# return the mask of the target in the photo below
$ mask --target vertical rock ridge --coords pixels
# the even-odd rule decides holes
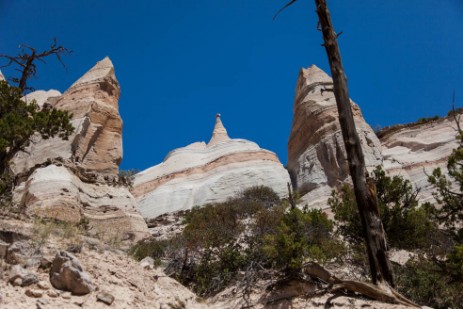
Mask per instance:
[[[288,145],[288,169],[295,188],[305,195],[302,201],[310,206],[317,206],[326,207],[331,190],[346,181],[350,181],[343,139],[341,134],[335,98],[332,89],[332,79],[318,67],[314,65],[306,69],[301,69],[297,82],[294,106],[294,115]],[[380,164],[382,159],[380,142],[371,128],[365,121],[358,106],[352,102],[353,113],[365,156],[367,167],[371,169]]]

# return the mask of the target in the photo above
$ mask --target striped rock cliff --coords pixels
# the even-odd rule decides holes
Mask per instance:
[[[420,189],[419,196],[421,202],[433,201],[432,193],[434,189],[427,181],[428,177],[436,167],[440,167],[444,173],[448,173],[447,168],[447,160],[453,149],[458,147],[456,136],[457,134],[457,126],[454,117],[446,117],[444,118],[430,121],[425,123],[396,126],[384,130],[379,133],[384,161],[383,162],[384,169],[391,175],[399,175],[411,181],[416,188]],[[463,125],[461,121],[459,125]]]
[[[48,104],[73,114],[72,123],[76,130],[68,140],[57,138],[44,140],[39,136],[35,136],[30,146],[23,152],[18,153],[10,164],[20,183],[15,190],[14,202],[26,208],[28,213],[77,222],[83,218],[89,219],[94,231],[105,231],[109,233],[117,226],[117,233],[125,238],[139,238],[147,234],[147,227],[136,207],[136,201],[126,187],[117,186],[119,164],[122,158],[122,122],[118,108],[120,88],[114,72],[114,68],[109,58],[104,58],[78,80],[63,95],[55,90],[34,92],[26,96],[26,100],[35,100],[39,105]]]
[[[314,65],[306,69],[302,69],[298,77],[294,107],[294,115],[291,132],[288,144],[288,168],[294,188],[298,190],[303,196],[302,203],[311,206],[327,207],[326,202],[334,188],[345,182],[350,180],[347,162],[334,94],[332,90],[333,86],[332,79],[324,72]],[[370,170],[381,163],[381,146],[379,141],[372,129],[365,121],[358,106],[351,101],[355,121],[365,156],[367,166]]]
[[[230,139],[223,125],[218,114],[210,143],[199,142],[171,151],[163,162],[136,175],[132,192],[139,203],[139,209],[144,218],[153,218],[165,213],[189,209],[196,205],[202,205],[214,202],[222,202],[249,187],[260,185],[271,187],[281,196],[287,195],[287,184],[290,180],[287,172],[280,162],[275,153],[260,148],[256,143],[243,139]]]
[[[350,182],[344,146],[339,123],[335,99],[332,90],[332,79],[324,72],[315,66],[301,70],[297,84],[292,129],[288,145],[288,168],[294,188],[298,190],[303,196],[301,203],[311,206],[324,208],[328,207],[327,202],[332,190],[339,187],[343,182]],[[434,190],[427,181],[428,177],[436,167],[440,167],[445,174],[448,157],[458,145],[456,140],[457,126],[454,117],[447,117],[422,123],[392,126],[379,132],[379,139],[363,118],[360,109],[355,103],[351,102],[355,121],[363,149],[367,167],[371,171],[376,165],[381,165],[390,176],[399,175],[410,181],[414,187],[420,190],[418,197],[421,203],[434,200],[432,194]]]

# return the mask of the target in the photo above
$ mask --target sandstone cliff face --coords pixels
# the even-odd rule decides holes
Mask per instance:
[[[153,218],[165,213],[188,209],[196,205],[201,205],[214,202],[222,202],[249,187],[260,185],[269,186],[281,196],[287,195],[287,184],[290,180],[288,174],[274,153],[260,148],[257,144],[243,139],[230,139],[218,115],[212,137],[209,143],[199,142],[171,151],[162,163],[137,174],[132,192],[138,201],[140,210],[144,218]]]
[[[34,92],[26,96],[26,100],[35,99],[39,105],[48,104],[73,114],[72,123],[75,128],[74,134],[66,141],[56,138],[44,140],[37,136],[25,152],[18,153],[12,162],[13,170],[21,181],[15,192],[15,202],[25,207],[29,213],[71,221],[78,221],[84,217],[90,219],[90,223],[95,226],[95,230],[105,230],[109,233],[117,227],[114,233],[126,238],[131,237],[139,238],[147,233],[147,226],[135,207],[136,201],[126,187],[114,186],[118,176],[118,166],[122,157],[122,122],[118,109],[120,90],[114,71],[114,67],[108,57],[99,62],[88,72],[76,82],[62,95],[55,90]]]
[[[414,186],[420,190],[419,197],[421,202],[433,201],[432,193],[434,189],[427,181],[428,177],[436,167],[440,167],[444,173],[447,173],[447,160],[453,149],[457,148],[458,144],[456,139],[457,129],[456,123],[452,116],[422,124],[404,126],[394,130],[384,131],[381,135],[382,152],[384,160],[383,165],[385,170],[391,175],[399,175],[411,181]]]
[[[46,140],[37,137],[29,148],[27,152],[21,152],[15,157],[13,167],[16,174],[26,172],[36,165],[41,163],[48,159],[54,159],[59,158],[69,162],[79,170],[83,176],[97,178],[115,178],[118,173],[118,166],[122,158],[122,122],[118,109],[118,101],[120,93],[120,88],[114,73],[114,68],[109,58],[105,58],[97,64],[76,82],[62,95],[55,90],[47,91],[36,91],[26,96],[26,100],[35,99],[40,106],[47,102],[57,108],[71,112],[73,116],[72,124],[76,128],[74,133],[67,142],[57,138]]]
[[[345,150],[339,122],[335,98],[332,90],[333,86],[331,77],[314,65],[309,68],[301,70],[297,84],[292,128],[288,144],[288,170],[291,176],[293,187],[304,194],[303,202],[311,206],[326,207],[326,202],[334,188],[345,182],[350,180]],[[352,102],[354,118],[361,141],[367,166],[370,170],[381,163],[381,147],[380,142],[371,128],[365,121],[358,106]]]

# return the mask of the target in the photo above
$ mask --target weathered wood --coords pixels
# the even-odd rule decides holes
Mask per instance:
[[[372,283],[379,285],[386,283],[393,287],[394,285],[392,268],[387,256],[387,246],[385,234],[379,215],[376,193],[374,189],[368,181],[368,174],[365,165],[365,161],[359,137],[357,133],[350,102],[348,91],[347,79],[342,64],[340,50],[337,41],[338,36],[335,32],[332,23],[326,0],[315,0],[320,25],[324,40],[324,46],[326,50],[333,80],[334,90],[339,116],[340,123],[348,160],[350,173],[354,186],[354,190],[364,232],[371,273]]]

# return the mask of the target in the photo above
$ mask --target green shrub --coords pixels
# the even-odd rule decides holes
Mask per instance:
[[[37,132],[43,139],[47,139],[57,136],[65,140],[73,133],[74,129],[70,121],[73,115],[68,112],[56,109],[45,103],[42,108],[33,100],[29,102],[22,101],[22,93],[21,89],[15,87],[9,86],[6,81],[0,81],[0,202],[8,202],[12,187],[12,176],[9,166],[9,162],[17,152],[22,151],[29,145],[31,137]]]
[[[186,225],[181,236],[164,241],[148,240],[140,242],[132,248],[131,252],[138,260],[150,255],[156,260],[165,259],[169,261],[166,272],[201,296],[209,296],[217,293],[239,278],[244,271],[249,278],[256,279],[267,270],[281,271],[288,276],[298,272],[305,261],[311,260],[322,261],[331,260],[344,249],[340,242],[332,238],[333,223],[321,210],[310,210],[288,209],[288,201],[281,201],[270,188],[258,187],[246,190],[235,198],[223,203],[209,204],[202,207],[195,207],[187,214],[184,221]]]
[[[119,172],[117,184],[120,186],[124,186],[130,189],[134,188],[133,187],[135,175],[140,171],[136,169],[130,169],[128,170],[119,170]]]
[[[251,202],[256,202],[266,207],[271,207],[276,205],[280,203],[280,199],[278,195],[271,188],[264,186],[256,186],[245,190],[238,198],[248,203]]]
[[[417,303],[426,305],[437,309],[442,308],[463,308],[463,279],[461,276],[457,277],[449,270],[450,263],[442,261],[438,262],[430,260],[423,255],[421,255],[413,259],[403,266],[396,266],[395,269],[397,286],[400,292]],[[461,270],[461,260],[459,260],[459,266]]]
[[[340,254],[343,248],[341,244],[332,238],[333,222],[328,219],[327,215],[319,210],[311,210],[294,208],[283,214],[276,230],[264,235],[264,245],[263,249],[276,268],[281,269],[288,275],[297,274],[307,260],[323,262],[334,258]]]
[[[432,219],[433,208],[429,206],[418,207],[417,191],[413,189],[409,181],[399,176],[389,177],[385,173],[379,166],[373,172],[373,176],[375,181],[380,215],[385,231],[388,237],[388,242],[391,247],[402,249],[422,249],[430,247],[432,245],[437,245],[442,236],[441,232],[438,230],[437,225]],[[349,242],[358,244],[363,242],[363,229],[358,211],[354,193],[350,186],[344,184],[339,192],[333,191],[332,196],[328,202],[335,215],[335,219],[339,222],[339,231]]]

